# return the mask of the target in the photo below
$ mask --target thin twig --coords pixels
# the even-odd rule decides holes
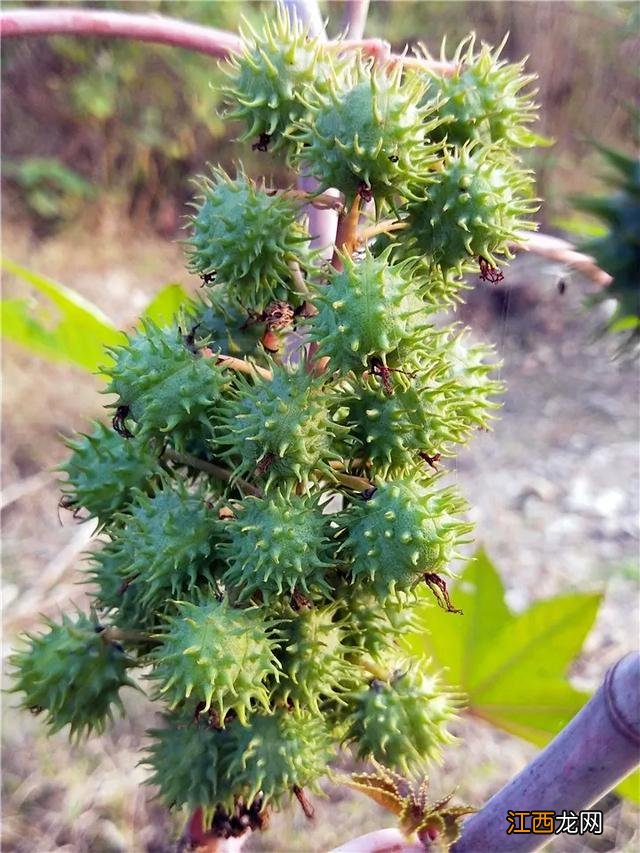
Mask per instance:
[[[203,356],[217,359],[217,362],[221,365],[253,377],[257,374],[269,382],[273,377],[272,372],[251,362],[224,354],[220,353],[216,353],[212,350],[206,347],[199,351]]]
[[[307,297],[311,295],[310,291],[306,283],[300,267],[297,261],[289,261],[288,266],[296,288],[296,292]]]
[[[334,471],[333,475],[336,481],[348,488],[358,492],[362,492],[372,487],[372,482],[365,478]]]
[[[261,496],[261,490],[255,486],[242,479],[237,478],[233,479],[233,473],[227,469],[188,453],[180,453],[170,448],[166,448],[162,456],[178,464],[182,464],[209,474],[217,479],[227,482],[233,482],[233,484],[246,493],[256,496]]]
[[[274,192],[281,196],[301,201],[319,210],[335,210],[339,212],[343,209],[344,205],[343,197],[327,192],[318,194],[301,189],[288,189],[284,190],[275,190]]]
[[[390,220],[385,220],[374,225],[365,228],[358,232],[357,237],[357,243],[361,245],[366,243],[370,240],[379,235],[389,233],[400,230],[406,229],[407,225],[405,222]]]

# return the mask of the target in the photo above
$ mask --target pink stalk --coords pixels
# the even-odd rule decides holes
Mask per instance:
[[[232,33],[163,16],[82,9],[52,8],[6,10],[0,14],[0,37],[7,38],[34,35],[68,34],[105,37],[118,37],[176,46],[224,59],[230,52],[239,52],[241,48],[241,39]]]
[[[370,0],[346,0],[345,14],[343,24],[343,31],[348,38],[356,40],[362,39],[367,18]]]
[[[578,270],[601,287],[609,285],[612,281],[612,277],[607,273],[598,267],[593,258],[580,252],[569,242],[563,239],[542,233],[519,232],[519,239],[523,241],[511,247],[518,250],[529,251],[554,260]]]

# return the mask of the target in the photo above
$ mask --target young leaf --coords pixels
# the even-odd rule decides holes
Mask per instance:
[[[10,299],[3,302],[3,336],[50,360],[70,362],[89,371],[96,371],[105,361],[104,345],[119,345],[124,339],[110,319],[96,306],[76,292],[4,258],[2,264],[4,270],[22,279],[46,298],[46,302],[24,299]]]
[[[155,295],[140,317],[150,320],[158,326],[163,326],[170,325],[181,307],[191,300],[180,283],[171,283],[166,285]]]

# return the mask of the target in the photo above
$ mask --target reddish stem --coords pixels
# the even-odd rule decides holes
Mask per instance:
[[[126,38],[175,46],[221,58],[241,49],[241,39],[232,33],[167,17],[87,9],[47,8],[19,9],[4,11],[0,16],[0,36],[6,38],[33,35],[72,34],[77,35]]]

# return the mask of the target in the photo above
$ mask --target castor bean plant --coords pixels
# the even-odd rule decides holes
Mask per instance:
[[[67,726],[73,737],[104,731],[130,687],[147,692],[162,714],[150,730],[142,758],[167,807],[201,813],[205,829],[226,836],[265,826],[267,814],[296,797],[310,814],[309,796],[341,748],[376,766],[392,788],[402,774],[416,780],[452,737],[447,728],[460,702],[403,651],[399,639],[411,623],[417,589],[424,587],[457,619],[446,583],[471,532],[463,496],[446,478],[449,462],[476,431],[490,428],[501,388],[491,347],[476,342],[447,316],[471,282],[493,287],[538,204],[518,150],[534,140],[528,128],[535,116],[528,75],[470,37],[459,47],[447,73],[420,57],[371,57],[355,46],[317,39],[289,12],[280,7],[258,34],[247,28],[241,49],[226,62],[226,116],[244,124],[243,136],[265,159],[276,153],[291,168],[292,186],[282,189],[250,176],[240,162],[229,172],[209,165],[199,179],[185,237],[186,265],[203,281],[200,293],[166,328],[147,321],[105,354],[107,416],[69,442],[61,505],[98,526],[104,544],[85,565],[92,598],[88,612],[72,612],[27,637],[11,659],[22,706],[40,713],[52,733]],[[327,207],[339,212],[337,236],[328,254],[316,246],[313,213]],[[314,190],[294,188],[295,175],[315,180]]]

